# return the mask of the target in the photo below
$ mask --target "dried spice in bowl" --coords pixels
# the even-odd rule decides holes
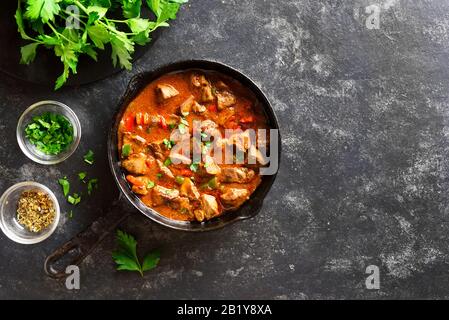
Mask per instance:
[[[54,204],[49,195],[41,191],[27,191],[22,193],[18,201],[17,218],[18,222],[27,229],[32,232],[38,233],[47,228],[54,222],[55,216],[55,209]]]

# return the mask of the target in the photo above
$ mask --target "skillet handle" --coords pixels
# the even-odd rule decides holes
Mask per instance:
[[[68,275],[64,272],[69,265],[74,265],[79,266],[84,259],[100,244],[105,237],[115,229],[123,221],[130,215],[130,210],[124,210],[120,204],[121,196],[116,200],[115,200],[104,215],[95,221],[85,230],[80,233],[57,249],[47,257],[44,263],[44,270],[49,277],[57,279],[66,277]]]

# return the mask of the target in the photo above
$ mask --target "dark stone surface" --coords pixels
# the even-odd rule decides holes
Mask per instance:
[[[354,1],[318,0],[261,1],[257,0],[192,0],[146,55],[136,62],[132,72],[123,72],[99,83],[54,92],[0,75],[0,175],[0,193],[15,182],[33,179],[59,191],[56,180],[65,175],[73,177],[82,169],[101,180],[101,191],[75,208],[73,220],[63,219],[55,235],[49,240],[34,246],[17,245],[0,234],[0,298],[272,298],[279,299],[328,298],[448,298],[448,206],[449,98],[449,3],[444,0],[427,1],[364,0]],[[132,74],[183,58],[210,58],[230,64],[256,80],[272,101],[282,125],[284,155],[281,170],[260,214],[255,218],[211,233],[191,234],[170,231],[147,220],[136,212],[121,228],[137,236],[142,251],[157,247],[162,249],[162,259],[159,267],[142,278],[135,274],[115,271],[110,255],[115,245],[112,234],[82,265],[81,291],[73,292],[66,290],[63,283],[47,278],[41,267],[47,254],[90,224],[118,193],[108,169],[106,155],[106,136],[116,104]],[[15,140],[15,125],[20,114],[29,104],[42,99],[55,99],[66,103],[74,109],[82,121],[83,137],[80,148],[69,161],[57,166],[45,167],[32,163],[21,152]],[[371,264],[379,265],[381,272],[381,289],[369,291],[365,287],[365,267]],[[380,5],[380,30],[369,30],[365,25],[365,7],[372,4]],[[96,166],[86,167],[81,157],[89,147],[97,153]]]

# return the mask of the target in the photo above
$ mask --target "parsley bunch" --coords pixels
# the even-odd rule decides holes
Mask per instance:
[[[114,67],[118,64],[121,68],[131,69],[131,60],[135,45],[144,45],[151,41],[150,33],[160,27],[167,27],[169,20],[175,19],[181,4],[186,3],[188,0],[18,0],[18,6],[15,16],[19,32],[22,38],[31,42],[21,48],[21,63],[28,64],[34,61],[38,47],[51,48],[63,64],[63,73],[56,79],[55,90],[63,86],[71,73],[76,75],[78,60],[81,55],[86,55],[96,61],[98,49],[102,50],[109,44],[112,50],[111,56]],[[141,17],[143,1],[154,14],[154,20]],[[74,25],[80,27],[74,29]],[[117,15],[122,17],[117,19]]]

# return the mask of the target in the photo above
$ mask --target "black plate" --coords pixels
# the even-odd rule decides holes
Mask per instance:
[[[61,74],[63,69],[62,64],[52,51],[42,47],[38,48],[38,52],[35,61],[29,65],[20,65],[20,47],[28,43],[22,40],[18,32],[14,16],[17,8],[17,1],[13,0],[1,0],[0,5],[0,71],[22,80],[48,86],[53,87],[56,79]],[[85,56],[80,57],[78,68],[78,73],[70,76],[66,85],[80,85],[104,79],[122,70],[122,69],[113,66],[110,56],[111,51],[108,45],[106,50],[98,50],[98,61],[96,62],[89,57]],[[151,46],[156,39],[159,32],[158,30],[152,33],[153,41],[143,47],[136,45],[135,52],[133,56],[134,61],[143,55]]]
[[[119,153],[117,147],[117,134],[120,121],[126,108],[131,100],[135,98],[144,87],[152,81],[167,73],[192,69],[196,69],[210,71],[214,71],[230,77],[238,81],[253,92],[263,109],[267,118],[269,127],[275,129],[279,129],[278,121],[271,105],[267,98],[260,88],[249,78],[242,73],[233,68],[222,63],[204,60],[188,60],[173,63],[163,66],[153,71],[142,73],[137,75],[131,80],[125,93],[121,100],[111,128],[108,140],[108,154],[110,166],[115,179],[120,189],[127,199],[143,214],[154,221],[167,227],[174,229],[186,231],[207,231],[221,228],[233,222],[253,217],[258,214],[261,208],[265,197],[272,185],[276,177],[277,171],[276,174],[262,177],[262,182],[252,195],[249,200],[242,205],[238,210],[227,213],[204,223],[179,221],[173,220],[161,215],[141,202],[139,198],[132,192],[125,178],[125,174],[120,165]],[[278,139],[278,162],[280,166],[281,154],[281,137],[279,132]]]

